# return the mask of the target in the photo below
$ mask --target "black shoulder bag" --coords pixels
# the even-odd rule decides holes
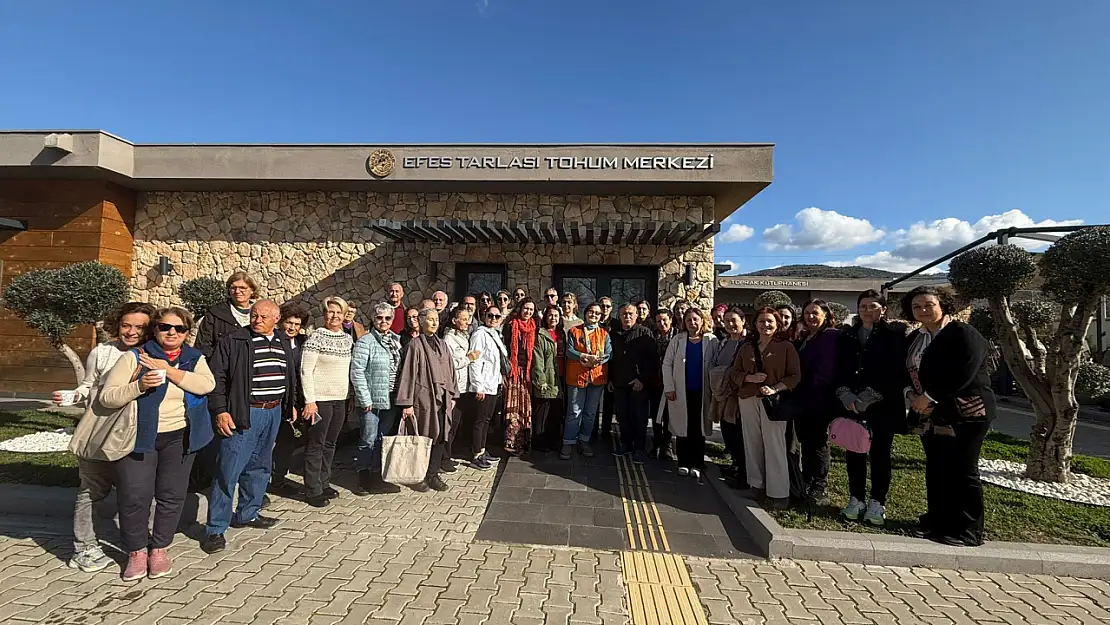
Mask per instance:
[[[796,417],[796,411],[793,393],[788,390],[783,390],[771,395],[761,395],[761,401],[767,414],[768,420],[779,422],[790,422]],[[766,374],[761,351],[757,340],[752,343],[755,356],[756,371]]]

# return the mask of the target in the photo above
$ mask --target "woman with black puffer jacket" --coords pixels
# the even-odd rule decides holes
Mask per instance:
[[[872,431],[869,453],[845,452],[850,494],[848,505],[841,510],[841,515],[850,520],[861,520],[869,525],[882,526],[885,521],[885,504],[892,478],[891,457],[894,436],[905,431],[906,411],[902,390],[911,383],[904,365],[908,344],[906,323],[886,321],[887,301],[879,292],[869,290],[860,294],[857,300],[857,316],[852,326],[842,330],[837,345],[835,374],[836,395],[844,409],[843,416],[863,422]],[[871,498],[866,498],[868,459],[871,464]]]

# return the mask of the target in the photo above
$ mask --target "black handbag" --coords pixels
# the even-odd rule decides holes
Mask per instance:
[[[790,390],[783,390],[769,396],[760,396],[769,421],[788,422],[796,418],[798,411],[794,395]],[[752,343],[755,356],[756,372],[766,374],[760,349],[757,341]]]

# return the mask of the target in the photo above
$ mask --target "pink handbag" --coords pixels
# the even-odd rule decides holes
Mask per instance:
[[[845,417],[838,417],[832,421],[829,431],[829,442],[842,448],[847,451],[861,454],[869,452],[871,444],[871,434],[869,429],[861,422]]]

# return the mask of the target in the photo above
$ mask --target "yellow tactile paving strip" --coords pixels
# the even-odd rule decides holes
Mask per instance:
[[[663,523],[642,466],[633,464],[629,457],[617,457],[617,467],[630,551],[621,552],[622,575],[628,590],[629,604],[633,625],[709,625],[682,557],[671,553]]]
[[[621,552],[622,573],[629,592],[629,606],[633,625],[708,625],[707,619],[682,558],[674,554],[638,551]]]

